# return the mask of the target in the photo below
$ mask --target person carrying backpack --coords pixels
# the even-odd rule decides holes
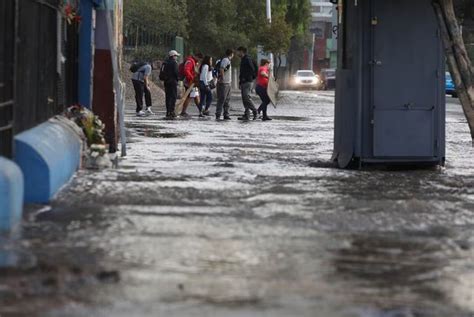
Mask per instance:
[[[202,53],[198,53],[190,56],[186,59],[184,66],[184,75],[185,77],[183,82],[186,90],[188,90],[191,85],[195,83],[195,87],[191,91],[188,97],[183,104],[183,108],[179,116],[185,117],[189,116],[186,111],[191,99],[194,99],[196,105],[199,109],[200,104],[198,84],[199,77],[198,76],[198,64],[202,61],[203,57]]]
[[[132,81],[135,93],[136,107],[136,116],[145,116],[154,114],[151,109],[152,105],[152,101],[151,94],[149,87],[149,77],[152,71],[152,66],[148,63],[136,63],[131,66],[130,70],[133,72]],[[146,110],[147,111],[143,111],[143,96],[145,96]]]
[[[257,72],[257,68],[251,58],[247,53],[247,48],[243,47],[238,47],[237,51],[238,56],[241,58],[239,82],[244,109],[244,115],[238,119],[248,121],[250,118],[250,111],[252,111],[253,116],[253,120],[257,120],[257,110],[251,98],[250,93],[252,86],[254,80],[255,80]]]
[[[226,57],[224,57],[216,67],[219,71],[217,87],[217,97],[218,99],[216,107],[216,120],[220,121],[222,111],[224,116],[224,120],[232,120],[229,114],[229,110],[230,106],[229,103],[230,99],[232,76],[232,72],[231,61],[234,55],[234,51],[231,49],[226,49]]]
[[[181,55],[175,50],[171,50],[168,54],[168,58],[162,65],[160,72],[159,78],[164,82],[166,105],[166,119],[173,119],[176,117],[175,110],[175,106],[177,98],[178,72],[178,67],[177,58]]]

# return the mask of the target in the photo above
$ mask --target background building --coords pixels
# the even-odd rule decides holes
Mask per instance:
[[[335,68],[337,63],[337,13],[336,6],[328,0],[311,0],[312,16],[312,20],[310,30],[314,35],[315,41],[314,40],[313,61],[313,69],[317,72],[325,68]]]

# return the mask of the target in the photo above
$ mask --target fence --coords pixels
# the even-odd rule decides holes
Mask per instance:
[[[3,39],[0,42],[0,156],[12,157],[13,119],[14,91],[14,59],[15,19],[16,0],[2,0],[0,3],[0,34]]]
[[[172,46],[174,41],[175,35],[171,34],[163,34],[159,32],[153,31],[148,30],[136,25],[131,24],[126,27],[124,31],[124,47],[128,49],[141,47],[146,46],[151,46],[158,47],[167,48]]]
[[[16,69],[16,95],[14,111],[15,124],[14,129],[15,134],[32,127],[63,111],[64,107],[64,91],[62,84],[60,84],[62,68],[60,57],[62,20],[58,14],[60,0],[20,0],[18,4],[18,17]]]

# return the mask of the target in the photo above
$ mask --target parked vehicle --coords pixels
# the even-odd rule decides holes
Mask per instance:
[[[336,81],[336,70],[334,69],[322,69],[320,75],[321,79],[323,83],[323,89],[326,90],[331,89],[335,89]]]
[[[321,89],[322,87],[322,79],[311,70],[298,70],[295,75],[292,76],[291,85],[293,89],[303,88],[316,89]]]
[[[457,94],[454,83],[452,79],[451,74],[448,72],[446,72],[445,77],[445,91],[447,95],[451,95],[453,98],[457,98]]]

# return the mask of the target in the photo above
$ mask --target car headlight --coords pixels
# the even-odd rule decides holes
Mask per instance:
[[[296,83],[301,83],[301,79],[297,77],[296,76],[294,80],[295,82]]]

